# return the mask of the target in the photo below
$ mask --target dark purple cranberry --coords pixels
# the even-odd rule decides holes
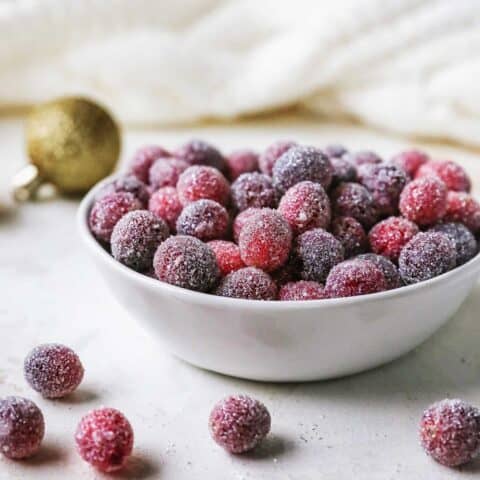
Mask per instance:
[[[372,253],[367,253],[358,256],[357,258],[362,260],[366,260],[371,262],[375,264],[384,274],[387,285],[387,289],[395,289],[401,287],[403,284],[402,280],[397,268],[390,260],[383,256]]]
[[[298,146],[296,142],[286,140],[282,140],[274,143],[267,147],[265,151],[260,155],[259,160],[259,167],[262,173],[271,176],[273,167],[275,163],[281,155],[294,146]]]
[[[331,229],[331,233],[340,241],[344,248],[345,252],[345,258],[349,258],[353,256],[357,255],[366,251],[368,247],[368,240],[366,232],[360,223],[355,219],[351,217],[337,217],[332,222]]]
[[[175,157],[179,158],[187,162],[190,166],[197,165],[204,165],[216,168],[222,172],[222,173],[227,171],[227,164],[222,154],[213,146],[201,140],[192,140],[185,144],[174,152]]]
[[[439,224],[431,228],[430,231],[434,231],[446,234],[455,244],[456,252],[456,266],[462,265],[475,256],[478,250],[477,242],[471,231],[464,225],[460,223],[455,223],[447,223]]]
[[[242,211],[248,208],[275,208],[278,202],[276,189],[273,186],[271,178],[264,174],[256,172],[242,174],[231,184],[231,196],[233,205],[238,211]]]
[[[277,287],[269,275],[260,269],[252,267],[247,267],[235,271],[227,275],[221,282],[215,293],[220,296],[253,300],[276,300]]]

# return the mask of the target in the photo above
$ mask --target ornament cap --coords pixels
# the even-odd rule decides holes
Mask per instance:
[[[12,180],[12,194],[15,200],[19,202],[24,202],[28,200],[36,198],[39,190],[45,180],[40,175],[39,170],[34,164],[27,164],[20,171],[15,174]]]

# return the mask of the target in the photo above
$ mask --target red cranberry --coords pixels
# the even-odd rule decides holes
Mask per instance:
[[[445,215],[447,207],[447,189],[444,183],[436,178],[432,177],[425,177],[411,182],[405,187],[400,197],[399,207],[400,211],[404,217],[420,226],[427,226],[436,223]]]
[[[266,272],[254,267],[246,267],[232,272],[223,278],[215,293],[220,296],[243,299],[256,300],[276,300],[277,288],[273,280]]]
[[[177,220],[176,227],[178,234],[194,236],[204,241],[220,238],[224,238],[227,234],[229,226],[229,217],[225,208],[218,203],[211,200],[203,199],[189,204],[184,208]]]
[[[247,220],[241,230],[239,238],[239,246],[242,259],[247,266],[252,266],[260,268],[266,271],[274,271],[285,263],[288,257],[290,250],[292,238],[292,232],[286,220],[276,211],[269,209],[263,209]]]
[[[390,260],[383,256],[372,253],[365,253],[367,254],[362,254],[357,257],[358,259],[363,260],[369,261],[375,264],[383,273],[386,281],[387,289],[395,289],[401,287],[403,284],[402,280],[397,268]]]
[[[281,155],[287,151],[293,146],[297,146],[296,142],[286,140],[282,140],[276,142],[272,144],[260,155],[259,160],[259,167],[261,171],[265,174],[271,176],[273,167],[275,163]]]
[[[75,435],[75,439],[78,452],[84,460],[99,470],[107,473],[116,471],[122,468],[132,451],[134,438],[133,430],[127,418],[120,412],[112,408],[100,408],[92,411],[83,417],[78,425]]]
[[[183,208],[178,197],[177,190],[173,187],[163,187],[152,194],[148,206],[149,210],[168,224],[170,231],[175,232],[176,230],[176,221]]]
[[[401,252],[399,259],[399,271],[405,283],[411,284],[431,279],[448,271],[455,267],[456,259],[456,253],[455,244],[445,233],[430,231],[428,232],[420,232],[408,242]]]
[[[257,213],[262,210],[258,208],[248,208],[248,209],[241,211],[235,218],[233,222],[233,235],[234,241],[238,243],[240,233],[246,221]]]
[[[415,150],[401,152],[396,155],[391,159],[391,163],[401,168],[413,179],[415,175],[420,166],[429,161],[429,156],[423,152]]]
[[[314,300],[325,298],[323,286],[317,282],[301,280],[303,281],[291,282],[287,283],[280,288],[278,299],[284,301],[291,301]]]
[[[38,346],[31,351],[26,358],[24,364],[24,374],[27,381],[32,388],[46,398],[61,398],[75,391],[83,379],[84,371],[81,361],[75,352],[68,347],[60,344],[44,344]]]
[[[371,261],[356,259],[352,259],[340,263],[332,268],[327,278],[325,286],[325,293],[328,298],[346,297],[369,294],[383,291],[387,289],[387,284],[383,271]]]
[[[207,243],[211,247],[215,254],[220,273],[224,276],[232,272],[245,267],[243,260],[241,258],[239,247],[233,242],[222,240],[214,240]]]
[[[417,225],[407,219],[400,217],[389,217],[375,225],[369,232],[369,240],[372,251],[377,254],[384,256],[392,261],[396,263],[402,249],[419,231]]]
[[[327,228],[330,223],[331,215],[330,201],[321,184],[305,181],[296,184],[288,190],[281,199],[278,209],[279,213],[286,219],[295,234],[300,234],[308,230],[315,228]]]
[[[171,157],[170,153],[162,147],[153,145],[140,148],[134,155],[130,163],[128,171],[135,176],[141,181],[148,184],[149,175],[149,171],[153,163],[160,157]]]
[[[219,445],[230,453],[239,454],[249,451],[256,447],[266,436],[269,433],[271,425],[271,418],[266,406],[259,401],[245,395],[229,396],[217,404],[213,409],[209,418],[209,427],[213,440]]]
[[[346,259],[366,251],[368,246],[368,241],[366,233],[361,224],[355,219],[351,217],[338,217],[333,220],[331,227],[331,232],[340,242],[344,248],[344,255]]]
[[[480,411],[475,407],[461,400],[455,399],[446,399],[432,405],[423,413],[420,423],[420,439],[425,452],[442,465],[454,467],[467,463],[477,457],[480,453]]]
[[[231,193],[233,206],[240,212],[249,208],[274,208],[277,204],[277,193],[270,178],[264,174],[256,172],[242,174],[231,186]]]
[[[446,222],[461,222],[475,234],[478,234],[480,230],[480,204],[470,195],[466,193],[449,191],[447,197],[446,213],[443,219]]]
[[[230,187],[226,179],[217,169],[206,166],[193,166],[184,171],[180,176],[177,185],[177,190],[180,201],[184,205],[198,200],[205,199],[213,200],[223,205],[227,205],[230,194]]]
[[[462,265],[475,256],[478,250],[477,242],[471,231],[464,225],[460,223],[442,223],[431,228],[430,230],[440,232],[445,234],[455,243],[456,251],[456,266]]]
[[[258,171],[259,168],[258,163],[258,154],[251,150],[240,150],[233,152],[226,158],[228,173],[228,177],[232,182],[238,178],[241,174],[246,173]]]
[[[416,178],[422,178],[428,176],[436,176],[445,183],[446,186],[449,190],[469,192],[471,188],[471,182],[465,170],[459,165],[452,161],[440,160],[436,161],[431,161],[424,164],[420,167],[416,173]]]
[[[217,169],[222,172],[226,172],[227,166],[223,155],[213,146],[201,140],[192,140],[175,151],[175,157],[179,158],[185,161],[190,165],[206,165]]]
[[[190,166],[183,160],[175,158],[160,158],[154,162],[149,172],[149,182],[153,190],[156,190],[163,187],[170,186],[175,187],[181,174]]]

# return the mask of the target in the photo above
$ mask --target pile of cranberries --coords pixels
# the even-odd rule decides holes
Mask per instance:
[[[433,160],[420,151],[404,151],[386,161],[371,151],[350,152],[340,145],[331,145],[322,149],[289,141],[279,141],[271,145],[260,155],[251,150],[239,150],[226,156],[207,142],[194,140],[171,152],[160,146],[144,146],[134,156],[125,175],[107,185],[100,191],[90,212],[89,223],[93,235],[121,264],[165,282],[188,289],[227,297],[260,300],[308,300],[352,296],[378,292],[430,279],[467,262],[477,253],[477,236],[480,232],[480,205],[469,193],[471,182],[463,168],[450,160]]]

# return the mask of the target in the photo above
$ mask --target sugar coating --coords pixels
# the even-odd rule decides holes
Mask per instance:
[[[347,149],[342,145],[338,144],[330,144],[323,149],[324,152],[330,159],[335,158],[339,158],[343,155],[348,153]]]
[[[96,195],[95,200],[98,200],[105,196],[113,193],[124,192],[131,193],[140,201],[145,208],[148,203],[150,195],[149,189],[145,183],[138,179],[135,175],[127,174],[118,178],[114,181],[109,183],[102,188],[100,192]]]
[[[389,259],[396,264],[400,253],[403,248],[419,231],[418,225],[402,217],[390,217],[373,226],[368,235],[370,246],[372,251]]]
[[[45,431],[45,427],[43,415],[41,411],[34,402],[23,397],[9,396],[0,400],[0,452],[9,459],[20,459],[27,458],[35,454],[39,450]]]
[[[132,158],[128,168],[128,172],[136,176],[140,180],[145,183],[148,183],[149,179],[149,171],[153,163],[160,157],[170,157],[171,153],[162,147],[155,145],[147,145],[137,150]]]
[[[131,211],[142,209],[143,205],[132,193],[124,192],[120,192],[107,195],[94,203],[89,216],[89,226],[91,231],[97,239],[109,244],[113,229],[118,221],[127,213]]]
[[[192,202],[202,199],[208,199],[213,200],[223,205],[227,205],[230,197],[230,185],[220,171],[215,168],[207,166],[192,166],[185,170],[179,177],[177,185],[177,190],[180,201],[184,206]]]
[[[258,208],[248,208],[248,209],[241,211],[234,219],[232,228],[234,241],[238,243],[240,233],[246,221],[250,218],[257,213],[262,210]]]
[[[118,221],[113,230],[111,238],[111,251],[112,255],[116,260],[134,270],[141,272],[145,271],[151,268],[153,257],[158,247],[169,235],[169,229],[167,223],[148,210],[136,210],[126,214]]]
[[[399,207],[401,213],[404,217],[420,226],[428,226],[436,223],[445,215],[447,208],[447,189],[444,183],[440,180],[434,177],[425,177],[411,182],[405,187],[400,196]]]
[[[214,293],[220,296],[233,298],[255,300],[275,300],[277,295],[277,286],[271,277],[264,271],[254,267],[245,267],[232,272],[226,275],[222,280]]]
[[[480,233],[480,204],[469,194],[462,192],[457,192],[449,191],[447,197],[447,201],[446,212],[443,221],[448,222],[457,222],[462,223],[475,234]]]
[[[154,162],[149,171],[149,183],[154,191],[163,187],[170,186],[175,187],[181,174],[189,167],[188,163],[183,160],[176,158],[159,158]]]
[[[239,176],[231,185],[231,191],[232,203],[236,210],[241,211],[251,208],[276,208],[278,201],[277,192],[272,183],[271,178],[264,174],[256,172],[246,173]]]
[[[460,223],[452,223],[445,223],[439,224],[431,228],[430,230],[444,233],[455,243],[456,253],[456,266],[462,265],[475,256],[478,250],[477,242],[471,231],[464,225]]]
[[[430,160],[429,156],[425,153],[421,151],[415,150],[411,150],[407,151],[401,152],[391,158],[390,162],[398,166],[404,170],[410,177],[410,178],[414,178],[417,171],[419,167]]]
[[[447,160],[433,160],[424,164],[417,170],[415,178],[420,178],[428,176],[438,176],[438,178],[444,182],[448,190],[469,192],[471,188],[471,183],[469,177],[463,168],[455,162]]]
[[[334,266],[328,275],[325,285],[325,294],[328,298],[347,297],[375,293],[387,290],[387,282],[382,270],[373,262],[356,258],[344,261]]]
[[[242,150],[238,150],[233,152],[229,155],[226,158],[228,177],[231,181],[236,180],[241,174],[245,173],[258,171],[259,169],[258,159],[259,157],[258,153],[247,149]]]
[[[173,285],[192,290],[203,292],[209,292],[216,284],[220,274],[215,255],[212,249],[207,245],[195,237],[180,235],[170,237],[162,243],[161,243],[154,256],[153,264],[156,276],[160,280]]]
[[[314,229],[306,232],[297,237],[294,247],[293,255],[298,266],[300,275],[303,280],[315,281],[320,283],[324,283],[330,270],[338,263],[344,260],[344,249],[341,243],[330,233],[322,229]]]
[[[344,257],[347,258],[357,255],[366,251],[368,247],[368,242],[367,235],[362,225],[355,219],[351,217],[336,217],[332,222],[330,231],[340,242],[344,248]]]
[[[185,235],[190,235],[205,241],[216,239],[224,238],[227,234],[229,226],[229,216],[225,208],[214,200],[203,199],[190,203],[184,207],[176,222],[176,230],[178,234]]]
[[[442,274],[454,268],[456,263],[456,251],[455,244],[445,233],[431,231],[419,233],[408,242],[402,250],[399,259],[399,272],[404,282],[408,284],[412,284],[430,279]]]
[[[324,189],[320,184],[309,181],[303,181],[288,189],[281,199],[278,208],[279,213],[287,220],[294,234],[300,234],[308,230],[315,228],[322,228],[326,229],[330,224],[331,214],[330,200]]]
[[[291,187],[300,182],[308,180],[319,184],[326,189],[330,186],[333,175],[333,168],[327,156],[320,150],[314,147],[306,146],[294,146],[285,152],[275,163],[272,172],[273,183],[277,189],[282,194]]]
[[[358,167],[365,164],[378,164],[383,162],[382,158],[379,155],[372,151],[365,150],[363,151],[359,151],[351,153],[347,153],[345,156],[349,161]]]
[[[152,194],[149,201],[148,209],[158,217],[164,220],[167,224],[171,232],[176,232],[176,221],[183,208],[178,196],[176,188],[172,187],[163,187]]]
[[[70,348],[64,345],[58,344],[44,344],[36,347],[26,356],[24,363],[24,372],[25,378],[30,386],[36,391],[46,398],[61,398],[75,391],[82,381],[84,374],[84,368],[77,354]]]
[[[441,464],[450,467],[460,466],[476,458],[480,453],[480,411],[475,407],[459,399],[446,399],[435,403],[425,410],[421,418],[419,433],[422,446],[427,454]]]
[[[122,468],[133,449],[134,435],[131,425],[126,417],[118,410],[104,407],[92,411],[83,417],[77,427],[75,435],[75,440],[78,452],[83,459],[99,470],[107,473],[116,471]]]
[[[357,171],[354,165],[350,162],[346,156],[344,157],[331,157],[330,159],[333,169],[332,186],[334,187],[338,185],[343,182],[355,182],[357,179]]]
[[[381,255],[379,255],[372,253],[357,255],[357,259],[369,261],[375,264],[383,273],[385,277],[387,289],[395,289],[401,287],[403,284],[401,277],[395,264],[385,257]]]
[[[254,266],[266,271],[273,271],[282,266],[286,261],[289,255],[292,241],[292,232],[288,223],[277,211],[265,208],[246,220],[239,236],[239,246],[242,259],[247,266]]]
[[[282,301],[289,301],[316,300],[325,298],[324,288],[319,282],[300,280],[302,281],[291,282],[287,283],[281,287],[277,298]]]
[[[218,149],[204,141],[195,139],[185,144],[174,152],[175,157],[186,161],[190,165],[204,165],[212,167],[222,172],[226,172],[227,166],[225,159]]]
[[[271,417],[265,405],[257,400],[245,395],[230,396],[217,403],[210,414],[209,421],[209,429],[212,437],[215,442],[230,453],[239,454],[244,453],[253,449],[266,437],[270,430],[271,424]]]
[[[281,155],[287,151],[292,147],[297,145],[297,143],[292,141],[286,140],[281,140],[274,143],[267,147],[265,151],[260,155],[259,160],[259,167],[261,172],[269,176],[272,176],[272,170],[275,163]]]
[[[376,221],[378,217],[378,211],[372,194],[363,186],[357,183],[351,182],[345,182],[336,187],[332,193],[331,198],[333,213],[337,216],[353,217],[358,221],[366,228],[371,227]]]
[[[382,163],[380,164],[364,164],[358,168],[358,181],[371,192],[379,214],[382,215],[392,215],[398,213],[398,200],[403,189],[410,179],[404,170],[400,167],[393,164]]]
[[[212,249],[214,251],[219,268],[222,276],[245,267],[243,260],[241,259],[239,247],[235,243],[224,240],[213,240],[207,243]]]

